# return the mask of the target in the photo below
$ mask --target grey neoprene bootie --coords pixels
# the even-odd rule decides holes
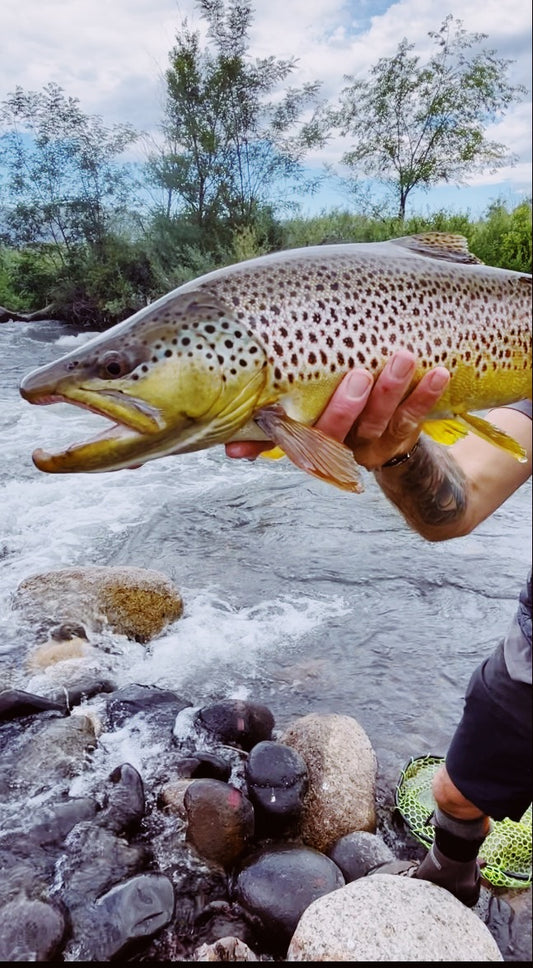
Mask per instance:
[[[474,906],[479,899],[481,878],[479,865],[477,858],[467,861],[457,861],[445,856],[435,842],[419,866],[412,869],[412,876],[418,879],[424,879],[443,887],[453,894],[468,907]]]
[[[481,877],[478,856],[479,850],[487,834],[487,821],[485,817],[470,821],[456,819],[437,807],[429,822],[435,829],[435,837],[433,845],[424,859],[419,865],[408,861],[398,861],[389,863],[376,868],[368,873],[385,873],[396,874],[430,881],[446,889],[456,896],[465,906],[472,907],[477,903],[480,893]]]

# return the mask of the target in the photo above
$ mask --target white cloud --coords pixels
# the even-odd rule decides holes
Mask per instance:
[[[204,27],[194,0],[68,0],[4,0],[0,6],[0,35],[5,39],[0,64],[0,101],[18,85],[27,90],[36,90],[53,80],[69,95],[79,97],[83,111],[102,115],[108,122],[127,121],[142,130],[155,129],[162,115],[163,77],[179,23],[187,16],[191,25]],[[447,12],[462,20],[466,29],[489,35],[484,45],[495,48],[499,56],[516,61],[510,74],[515,83],[529,84],[531,59],[531,10],[524,0],[452,0],[444,9],[440,0],[401,0],[393,4],[380,0],[256,0],[251,40],[254,55],[297,59],[298,65],[291,79],[294,84],[321,79],[325,96],[332,97],[342,88],[344,74],[364,74],[381,56],[391,56],[404,35],[421,52],[432,45],[426,33],[438,29]],[[530,113],[527,105],[510,112],[494,134],[520,155],[521,169],[509,169],[509,178],[522,182],[530,138]]]

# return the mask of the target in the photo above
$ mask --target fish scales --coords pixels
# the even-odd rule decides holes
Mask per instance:
[[[362,366],[377,376],[391,353],[403,346],[414,353],[418,363],[413,385],[433,366],[443,365],[452,373],[449,386],[424,425],[425,432],[448,444],[470,430],[523,459],[520,447],[473,412],[531,396],[531,275],[480,265],[462,237],[433,233],[380,243],[359,243],[314,247],[277,253],[219,269],[184,285],[67,356],[28,375],[21,385],[21,394],[32,403],[71,402],[110,417],[116,423],[108,432],[56,455],[37,450],[33,460],[42,470],[56,472],[105,470],[133,466],[158,457],[201,449],[236,439],[272,439],[302,469],[349,490],[362,490],[351,451],[319,434],[312,426],[347,370]]]
[[[531,295],[527,284],[510,291],[509,280],[486,266],[474,276],[455,264],[432,265],[429,272],[407,257],[386,268],[386,278],[364,259],[330,246],[307,258],[296,257],[290,266],[274,260],[271,267],[259,266],[204,284],[219,300],[235,307],[235,316],[255,332],[267,351],[273,389],[287,391],[296,383],[322,381],[331,373],[333,384],[352,367],[362,366],[377,374],[393,351],[403,346],[418,357],[420,371],[444,364],[452,374],[467,363],[475,369],[477,410],[497,404],[502,391],[494,386],[492,374],[514,374],[517,361],[527,371],[531,336],[530,331]],[[509,314],[509,299],[514,305]]]

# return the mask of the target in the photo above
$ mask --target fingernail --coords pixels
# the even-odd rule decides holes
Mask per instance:
[[[391,363],[391,373],[395,378],[402,379],[408,376],[413,368],[413,362],[412,358],[398,355],[394,357]]]
[[[449,379],[449,372],[443,368],[432,371],[429,375],[428,381],[432,390],[437,391],[444,388],[447,384]]]
[[[350,373],[346,382],[346,391],[349,399],[358,400],[365,396],[373,382],[373,379],[370,373],[363,370],[355,370]]]

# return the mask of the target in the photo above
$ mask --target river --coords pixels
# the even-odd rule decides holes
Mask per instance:
[[[287,461],[228,461],[223,448],[150,462],[138,470],[103,474],[45,475],[33,467],[32,449],[72,442],[105,425],[101,418],[69,406],[31,407],[18,394],[19,381],[28,371],[61,355],[89,338],[53,321],[37,323],[7,323],[0,328],[2,362],[0,423],[3,457],[1,466],[0,659],[3,685],[44,693],[49,670],[31,674],[17,661],[23,645],[11,606],[11,596],[23,579],[35,573],[78,565],[128,565],[159,569],[175,582],[184,598],[184,617],[147,647],[134,642],[105,655],[106,666],[119,686],[134,681],[170,688],[200,704],[226,697],[248,698],[269,705],[280,729],[307,712],[345,714],[355,717],[368,734],[378,758],[378,797],[390,804],[399,772],[411,755],[443,753],[461,713],[463,694],[473,667],[492,650],[508,626],[531,559],[531,486],[524,486],[470,536],[432,545],[410,531],[368,473],[364,472],[365,493],[355,496],[308,477]],[[110,746],[108,771],[124,753]]]

